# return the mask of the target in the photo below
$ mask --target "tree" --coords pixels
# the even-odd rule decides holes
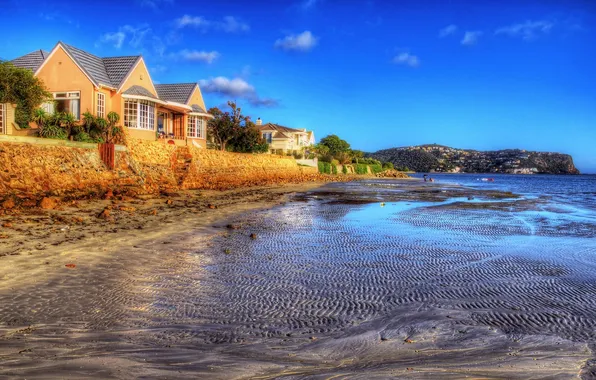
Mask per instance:
[[[244,127],[240,127],[235,137],[230,140],[228,147],[230,151],[245,153],[264,153],[269,150],[269,146],[266,141],[262,136],[260,132],[252,121],[247,121]]]
[[[227,146],[230,141],[238,137],[244,127],[245,128],[250,122],[250,117],[242,115],[241,108],[240,109],[234,101],[228,101],[227,105],[231,108],[231,112],[223,112],[217,107],[212,108],[207,111],[215,117],[208,122],[208,134],[220,148],[223,151],[227,150]]]
[[[341,153],[348,153],[350,150],[350,144],[345,141],[341,139],[336,135],[329,135],[320,140],[320,145],[323,145],[329,148],[329,153],[334,156],[335,156]]]
[[[359,163],[359,160],[363,158],[364,158],[364,152],[359,150],[351,150],[351,155],[355,163]]]
[[[15,122],[20,126],[24,128],[28,127],[28,123],[33,119],[34,111],[45,101],[50,99],[51,95],[46,89],[42,81],[38,78],[34,76],[32,70],[16,67],[9,62],[0,62],[0,103],[16,103],[17,105],[15,112]]]

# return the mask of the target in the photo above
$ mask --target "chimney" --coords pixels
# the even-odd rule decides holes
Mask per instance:
[[[256,122],[256,123],[257,126],[261,126],[262,125],[262,121],[261,118],[258,118]]]

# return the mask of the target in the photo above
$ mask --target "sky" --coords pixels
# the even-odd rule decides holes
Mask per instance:
[[[251,118],[314,131],[317,139],[336,133],[357,149],[371,152],[384,148],[434,143],[460,148],[491,150],[510,148],[568,153],[582,172],[596,174],[596,0],[462,0],[338,1],[329,0],[251,1],[120,0],[84,1],[0,0],[0,33],[0,58],[9,60],[37,49],[51,50],[59,40],[100,56],[143,55],[155,83],[200,82],[207,107],[224,107],[228,100],[235,100]]]

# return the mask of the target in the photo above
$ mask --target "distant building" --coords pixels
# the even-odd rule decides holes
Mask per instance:
[[[279,153],[284,154],[302,151],[303,148],[311,146],[315,144],[314,132],[303,129],[295,129],[272,123],[263,124],[260,118],[256,121],[256,125],[262,136],[267,141],[271,153]]]

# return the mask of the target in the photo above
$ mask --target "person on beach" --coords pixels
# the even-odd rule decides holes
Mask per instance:
[[[424,174],[423,176],[424,182],[427,182],[427,174]]]

